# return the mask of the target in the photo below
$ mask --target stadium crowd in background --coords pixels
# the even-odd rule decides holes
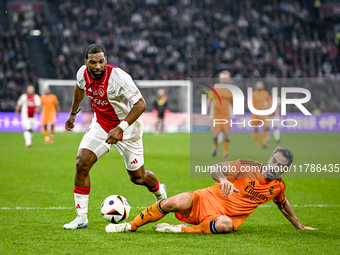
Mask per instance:
[[[34,69],[34,65],[30,59],[27,36],[24,31],[22,26],[15,23],[12,23],[9,27],[5,28],[0,23],[0,97],[0,111],[13,111],[15,106],[16,101],[25,90],[28,85],[32,84],[36,85],[37,76]]]
[[[130,74],[135,79],[185,79],[189,77],[216,77],[221,70],[228,69],[233,77],[260,77],[264,78],[277,77],[294,77],[298,78],[319,77],[338,79],[340,72],[339,44],[337,26],[322,19],[319,8],[310,0],[242,1],[218,1],[208,0],[202,1],[186,0],[182,1],[132,0],[117,1],[113,0],[92,1],[48,0],[49,15],[34,14],[20,19],[13,14],[11,25],[0,29],[0,57],[1,111],[14,109],[14,103],[28,82],[36,84],[36,71],[30,59],[27,44],[30,37],[28,30],[22,27],[40,28],[45,58],[50,59],[52,72],[48,78],[73,79],[82,55],[80,51],[89,43],[97,43],[104,46],[108,55],[108,62],[117,65]],[[340,111],[340,106],[336,99],[340,94],[340,90],[333,87],[322,93],[329,99],[331,107],[324,107],[323,102],[314,101],[315,107],[324,111]]]

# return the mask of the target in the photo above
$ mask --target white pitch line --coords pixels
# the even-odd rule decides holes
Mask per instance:
[[[70,210],[75,209],[72,207],[0,207],[0,210]],[[292,205],[292,207],[340,207],[340,205],[321,204],[317,204],[315,205],[312,204],[308,205]],[[259,208],[265,208],[263,207],[270,208],[274,208],[277,206],[273,205],[265,205],[267,204],[259,206]],[[144,209],[148,206],[138,206],[136,207],[132,207],[132,209]],[[90,207],[90,209],[95,209],[94,207]]]
[[[316,205],[310,204],[312,205],[290,205],[293,207],[340,207],[340,205],[330,205],[324,204]],[[273,208],[277,206],[273,205],[269,205],[263,204],[265,205],[261,205],[258,207],[273,207]]]
[[[63,210],[74,209],[73,207],[0,207],[0,210]]]

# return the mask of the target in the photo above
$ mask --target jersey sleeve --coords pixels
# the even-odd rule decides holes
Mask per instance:
[[[58,99],[54,94],[54,104],[55,106],[59,105],[59,103]]]
[[[41,101],[39,95],[35,94],[34,97],[35,102],[35,106],[40,106],[41,105]]]
[[[22,106],[22,105],[24,101],[24,97],[27,95],[23,94],[19,97],[19,98],[17,102],[17,105]]]
[[[285,185],[283,181],[281,181],[280,184],[280,189],[281,187],[280,193],[272,200],[277,204],[281,204],[285,203],[286,199],[285,192]]]
[[[117,84],[121,87],[120,94],[125,98],[133,105],[139,100],[143,97],[142,96],[139,90],[133,81],[130,75],[128,74],[124,71],[120,69],[117,70],[118,74]]]
[[[86,68],[86,66],[84,65],[81,67],[80,67],[76,75],[77,84],[79,88],[85,90],[85,83],[86,83],[85,81],[84,72]]]

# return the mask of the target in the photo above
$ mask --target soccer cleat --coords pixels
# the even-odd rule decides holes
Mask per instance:
[[[64,225],[63,227],[65,230],[69,230],[85,228],[85,229],[88,228],[88,221],[89,220],[85,219],[77,214],[77,216],[74,220],[69,223]]]
[[[228,160],[229,158],[229,156],[228,155],[224,155],[223,158],[224,160]]]
[[[112,233],[125,232],[130,232],[131,230],[131,225],[128,223],[121,223],[119,224],[110,224],[105,227],[105,231],[108,233]]]
[[[159,201],[167,198],[167,194],[166,185],[164,184],[160,184],[159,187],[159,194],[157,194],[153,193],[154,197],[155,195],[156,201]]]
[[[215,147],[213,147],[212,151],[212,155],[214,158],[217,154],[217,148]]]
[[[45,136],[44,139],[46,144],[47,144],[51,141],[50,140],[49,136]]]
[[[153,229],[158,232],[167,233],[183,233],[182,228],[183,227],[188,227],[188,225],[184,224],[173,225],[166,223],[159,223],[161,224],[157,224]]]

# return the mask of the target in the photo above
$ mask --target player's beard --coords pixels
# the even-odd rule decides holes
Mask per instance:
[[[264,175],[265,179],[268,179],[266,180],[271,181],[277,178],[276,174],[272,172],[272,175],[268,175],[268,171],[269,171],[267,168],[266,170],[267,166],[268,165],[264,165],[263,168],[264,169],[266,169],[265,171],[266,172],[262,172]]]
[[[103,76],[106,70],[106,65],[104,69],[105,70],[102,70],[100,74],[97,74],[91,71],[89,67],[88,69],[87,67],[88,71],[94,80],[100,80]]]

